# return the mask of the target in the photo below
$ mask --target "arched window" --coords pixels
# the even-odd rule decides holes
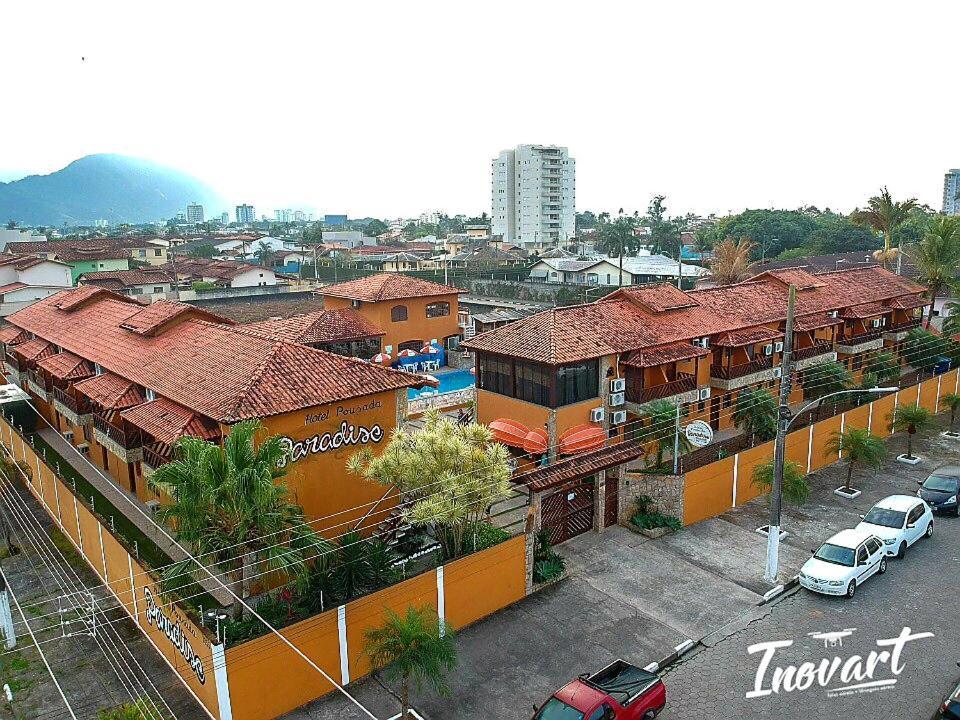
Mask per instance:
[[[398,305],[391,308],[391,321],[394,322],[406,321],[408,317],[408,313],[407,306],[403,305]]]
[[[426,318],[432,318],[441,317],[450,315],[450,303],[445,301],[441,302],[435,302],[426,305]]]

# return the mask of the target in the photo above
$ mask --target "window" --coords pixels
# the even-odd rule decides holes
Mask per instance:
[[[397,322],[406,321],[408,318],[408,311],[406,305],[398,305],[391,308],[391,322]]]
[[[361,301],[357,300],[352,300],[351,302],[351,306],[355,309],[359,309],[361,305]]]
[[[155,249],[154,252],[154,256],[157,257],[161,257],[162,255],[162,250],[160,249]]]
[[[426,318],[432,318],[441,317],[450,315],[450,303],[445,301],[441,302],[429,303],[426,307]]]
[[[146,250],[142,249],[141,248],[138,252],[139,257],[146,257]]]
[[[550,391],[551,379],[548,366],[542,364],[517,360],[515,364],[516,390],[516,398],[543,406],[548,406],[550,402]]]
[[[511,359],[484,354],[478,357],[479,363],[478,387],[495,393],[509,396],[513,396],[513,376]]]
[[[881,545],[880,541],[875,538],[869,538],[866,544],[870,554],[875,554],[881,549]]]
[[[557,406],[566,405],[597,397],[599,393],[599,361],[595,359],[580,364],[563,366],[557,370]]]
[[[161,286],[154,286],[153,289],[153,293],[163,293],[165,289]]]
[[[861,546],[857,552],[857,564],[866,564],[868,556],[867,550],[865,546]]]
[[[156,395],[154,391],[149,388],[145,388],[145,396],[148,401],[152,401],[156,399]]]
[[[101,366],[97,363],[94,364],[95,375],[99,376],[103,374],[103,370]]]
[[[919,505],[913,508],[910,512],[907,519],[907,524],[913,524],[922,517],[923,513],[924,513],[923,506]]]
[[[131,289],[130,294],[135,295],[139,295],[143,294],[143,289],[140,287],[135,287]]]

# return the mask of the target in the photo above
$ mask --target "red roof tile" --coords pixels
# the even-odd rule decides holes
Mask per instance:
[[[46,298],[7,317],[10,323],[42,337],[122,377],[212,419],[226,423],[294,411],[386,391],[421,385],[424,379],[350,358],[278,340],[230,326],[200,320],[190,316],[162,333],[144,336],[121,327],[135,315],[144,311],[144,307],[100,288],[90,288],[103,294],[80,306],[69,301],[69,295],[86,293],[88,288],[79,288]],[[59,304],[74,308],[68,313],[58,308]]]
[[[679,341],[670,344],[633,352],[623,364],[635,367],[651,367],[667,363],[709,355],[711,350],[683,341]]]
[[[874,317],[884,314],[889,309],[881,302],[871,302],[847,308],[840,313],[840,317],[851,319],[860,319]]]
[[[107,409],[120,409],[130,407],[144,402],[146,397],[137,384],[112,373],[104,373],[75,383],[75,387],[94,402]]]
[[[842,319],[832,317],[830,314],[824,313],[798,317],[794,319],[794,327],[795,331],[806,332],[821,328],[844,323]]]
[[[182,436],[187,435],[204,439],[216,439],[221,434],[217,425],[214,421],[207,419],[180,405],[164,398],[159,398],[122,411],[121,417],[151,435],[156,441],[169,446]]]
[[[670,284],[657,284],[659,285],[630,288],[623,288],[609,295],[606,299],[615,298],[621,296],[635,301],[644,307],[654,312],[660,312],[673,309],[692,307],[697,306],[697,301],[684,291]]]
[[[36,360],[53,354],[57,351],[52,344],[41,338],[37,337],[26,341],[14,347],[15,352],[26,360]]]
[[[47,357],[37,362],[38,366],[58,379],[67,380],[72,380],[94,376],[94,368],[92,364],[80,357],[68,352],[62,352]]]
[[[336,297],[369,302],[376,302],[399,299],[457,294],[463,292],[461,289],[436,283],[397,273],[382,273],[320,288],[317,292],[324,296]]]
[[[820,287],[824,287],[826,283],[818,279],[816,275],[799,268],[786,268],[788,269],[770,270],[762,273],[754,277],[753,279],[771,278],[778,281],[787,286],[794,285],[798,291],[807,290]]]
[[[639,441],[622,442],[596,450],[582,453],[560,460],[546,467],[540,467],[512,477],[514,483],[526,485],[534,491],[543,491],[569,481],[635,460],[644,454],[643,445]]]
[[[91,272],[81,274],[80,281],[86,285],[96,285],[109,288],[125,288],[140,285],[145,285],[171,282],[173,276],[165,270],[145,268],[143,269]]]
[[[25,287],[29,287],[29,285],[25,283],[21,282],[14,282],[0,286],[0,295],[2,295]]]
[[[784,333],[765,327],[757,327],[748,329],[728,331],[721,334],[711,342],[711,344],[722,347],[739,347],[765,341],[784,337]]]
[[[162,328],[175,320],[182,320],[188,317],[226,324],[232,324],[232,322],[214,314],[191,305],[161,300],[150,305],[134,314],[121,323],[120,327],[142,335],[154,335]]]
[[[620,296],[587,305],[570,306],[546,311],[479,335],[462,344],[467,348],[554,364],[561,364],[706,336],[783,322],[786,316],[787,286],[779,280],[765,278],[726,286],[688,291],[687,295],[696,300],[697,306],[658,313]],[[820,314],[868,302],[880,302],[924,291],[915,283],[875,265],[860,268],[823,273],[816,276],[819,285],[797,294],[797,316]]]
[[[12,325],[5,325],[0,330],[0,343],[7,345],[13,345],[20,342],[23,342],[28,339],[28,335],[22,329]]]
[[[929,306],[931,302],[929,298],[921,295],[901,298],[896,298],[886,303],[887,307],[895,309],[909,310]]]
[[[274,319],[248,324],[244,328],[271,338],[309,345],[352,341],[382,336],[386,334],[363,315],[352,308],[347,307],[301,314],[282,319]]]

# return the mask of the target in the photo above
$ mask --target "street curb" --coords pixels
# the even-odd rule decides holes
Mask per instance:
[[[796,575],[784,584],[779,584],[763,595],[763,597],[761,601],[756,604],[759,606],[763,606],[778,598],[799,585],[799,576]]]
[[[644,670],[655,673],[668,667],[677,661],[681,657],[695,647],[698,643],[691,639],[686,639],[685,641],[676,646],[672,652],[664,658],[658,662],[654,662],[644,667]]]

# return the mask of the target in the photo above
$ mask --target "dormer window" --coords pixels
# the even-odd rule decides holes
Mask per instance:
[[[94,371],[96,376],[101,376],[104,372],[102,366],[98,363],[94,363]]]
[[[151,401],[156,400],[156,394],[151,388],[145,388],[145,396],[147,401]]]

